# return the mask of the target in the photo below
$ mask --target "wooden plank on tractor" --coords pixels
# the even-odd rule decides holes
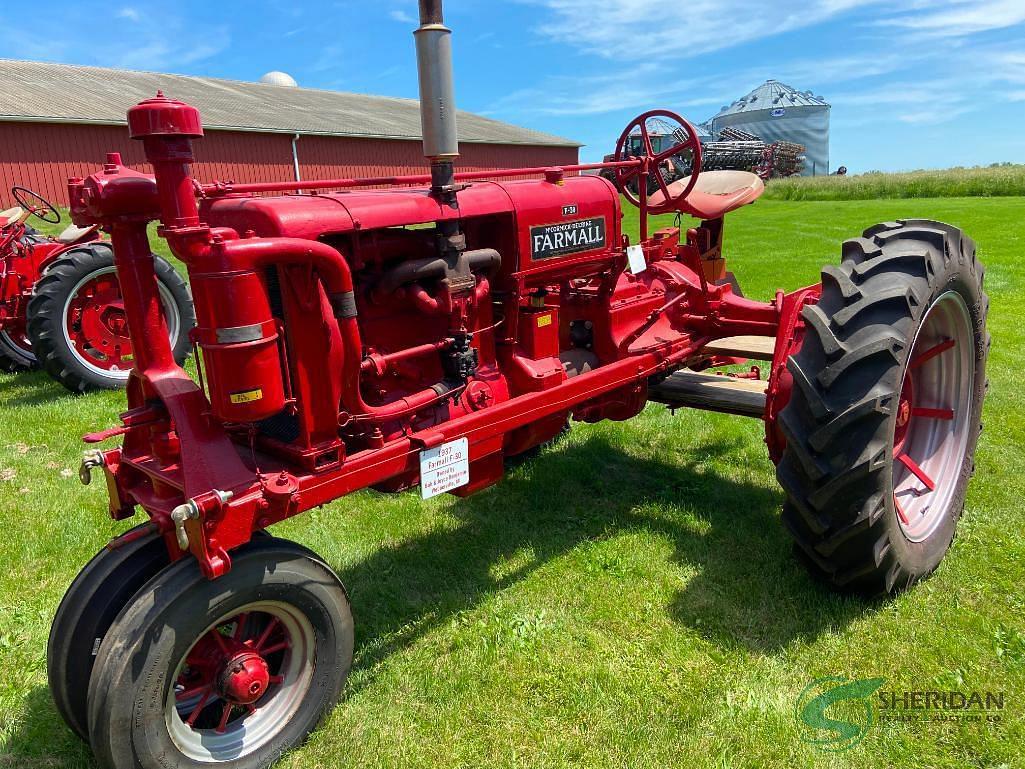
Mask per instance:
[[[672,374],[660,383],[649,388],[649,398],[675,408],[689,407],[748,416],[762,417],[766,403],[766,381],[689,371],[679,371]]]
[[[703,348],[703,352],[712,353],[718,355],[768,361],[773,359],[775,343],[774,337],[756,336],[736,336],[716,340],[708,344]]]

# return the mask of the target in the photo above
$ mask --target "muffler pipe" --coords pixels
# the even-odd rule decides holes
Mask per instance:
[[[430,160],[432,173],[432,187],[436,195],[443,196],[448,204],[454,204],[454,160],[459,154],[452,59],[451,30],[444,25],[442,0],[419,0],[420,26],[414,33],[416,43],[424,155]]]

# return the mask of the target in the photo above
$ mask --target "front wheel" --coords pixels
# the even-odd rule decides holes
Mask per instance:
[[[111,249],[107,243],[92,243],[70,250],[54,263],[37,283],[28,306],[28,332],[35,355],[47,372],[74,393],[90,389],[117,389],[125,386],[134,361],[122,297]],[[161,301],[175,359],[181,365],[190,350],[189,332],[195,324],[195,315],[189,290],[184,280],[166,260],[154,255],[154,264]]]
[[[113,769],[180,767],[196,769],[221,764],[238,769],[263,769],[303,741],[340,696],[353,658],[353,621],[345,590],[332,570],[308,550],[284,539],[258,539],[233,553],[232,571],[212,582],[204,578],[193,559],[183,559],[158,574],[131,601],[106,634],[97,655],[88,693],[90,744],[102,764]]]
[[[87,710],[87,691],[97,648],[114,620],[138,589],[169,563],[167,548],[159,532],[146,533],[137,529],[100,550],[82,570],[67,590],[52,622],[47,648],[47,668],[50,690],[59,714],[73,731],[83,739],[88,739]]]
[[[802,311],[807,330],[802,347],[787,363],[794,383],[791,399],[780,415],[779,426],[787,444],[776,474],[787,494],[782,518],[812,570],[837,587],[873,594],[900,591],[935,570],[951,545],[972,473],[987,383],[985,371],[989,340],[985,325],[989,302],[983,290],[984,270],[971,239],[952,226],[923,219],[877,225],[844,245],[842,265],[823,269],[821,300]]]

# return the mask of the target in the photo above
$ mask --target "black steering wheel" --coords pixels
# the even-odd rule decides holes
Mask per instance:
[[[37,193],[24,187],[14,186],[10,192],[19,206],[43,221],[52,224],[60,224],[61,216],[57,209],[49,202]]]

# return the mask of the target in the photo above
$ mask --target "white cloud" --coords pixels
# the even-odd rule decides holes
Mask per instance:
[[[821,93],[836,107],[838,121],[861,124],[897,121],[919,125],[941,123],[984,108],[989,98],[1025,100],[1025,51],[1021,38],[998,45],[980,34],[1025,24],[1025,0],[775,0],[678,0],[517,0],[540,8],[536,32],[541,39],[574,49],[580,54],[610,60],[604,67],[593,59],[584,71],[599,73],[581,77],[553,77],[497,100],[488,111],[510,119],[525,113],[551,117],[627,113],[654,106],[667,106],[700,120],[770,77]],[[763,64],[731,66],[729,51],[784,32],[806,29],[805,35],[815,35],[811,28],[829,22],[836,28],[843,26],[848,42],[829,57],[766,60]],[[942,46],[925,40],[939,37],[944,39]],[[723,52],[696,62],[699,55]]]
[[[405,24],[417,24],[419,21],[406,11],[397,9],[389,12],[389,17],[393,20]]]
[[[1009,82],[1019,85],[1025,86],[1025,51],[1019,52],[1009,52],[1005,51],[996,53],[991,59],[993,68],[1005,79]]]
[[[990,47],[977,45],[966,49],[968,56],[941,74],[928,78],[892,80],[880,85],[866,85],[832,95],[831,102],[838,109],[846,113],[844,120],[850,125],[883,122],[890,119],[917,125],[936,125],[948,122],[963,115],[986,109],[994,100],[1025,101],[1025,51],[1009,50],[1000,46]],[[942,63],[942,56],[929,62],[932,66]]]
[[[1025,22],[1025,0],[974,0],[970,3],[963,0],[946,0],[927,7],[917,8],[896,18],[880,20],[879,25],[900,27],[926,36],[943,37],[963,37],[983,32],[1011,27]]]
[[[893,55],[841,56],[833,59],[795,60],[722,74],[682,77],[670,76],[663,64],[650,62],[605,74],[589,76],[561,76],[548,78],[536,87],[516,91],[501,98],[488,107],[488,112],[500,115],[527,114],[558,116],[606,114],[662,106],[675,110],[696,121],[705,119],[770,76],[803,88],[809,84],[819,91],[828,85],[895,72],[908,63],[911,55]]]
[[[668,81],[657,78],[658,67],[651,64],[642,64],[627,71],[591,76],[559,76],[547,78],[538,86],[515,91],[499,99],[489,107],[488,112],[498,114],[509,113],[560,116],[601,114],[644,107],[667,100],[671,101],[697,82],[687,81]]]
[[[117,15],[132,22],[131,38],[125,45],[95,46],[90,35],[95,25],[95,17],[86,13],[68,16],[59,27],[48,28],[43,34],[26,27],[10,28],[0,25],[0,48],[6,57],[63,62],[129,69],[180,72],[185,66],[212,58],[229,47],[231,40],[230,29],[224,26],[199,26],[188,24],[181,18],[167,14],[145,14],[131,7],[124,7]]]
[[[641,0],[517,0],[547,9],[547,17],[535,29],[541,37],[594,54],[623,61],[681,59],[723,50],[784,33],[817,26],[859,9],[869,13],[857,23],[862,27],[889,28],[907,34],[950,37],[964,37],[986,31],[1011,27],[1025,22],[1025,0],[776,0],[772,3],[761,0]],[[901,43],[901,37],[890,42]]]
[[[519,0],[546,8],[552,16],[538,27],[538,32],[549,39],[607,57],[634,61],[641,57],[652,59],[685,58],[731,47],[781,33],[815,25],[856,8],[879,4],[884,0],[778,0],[770,3],[763,0],[692,0],[688,2],[657,0]]]

